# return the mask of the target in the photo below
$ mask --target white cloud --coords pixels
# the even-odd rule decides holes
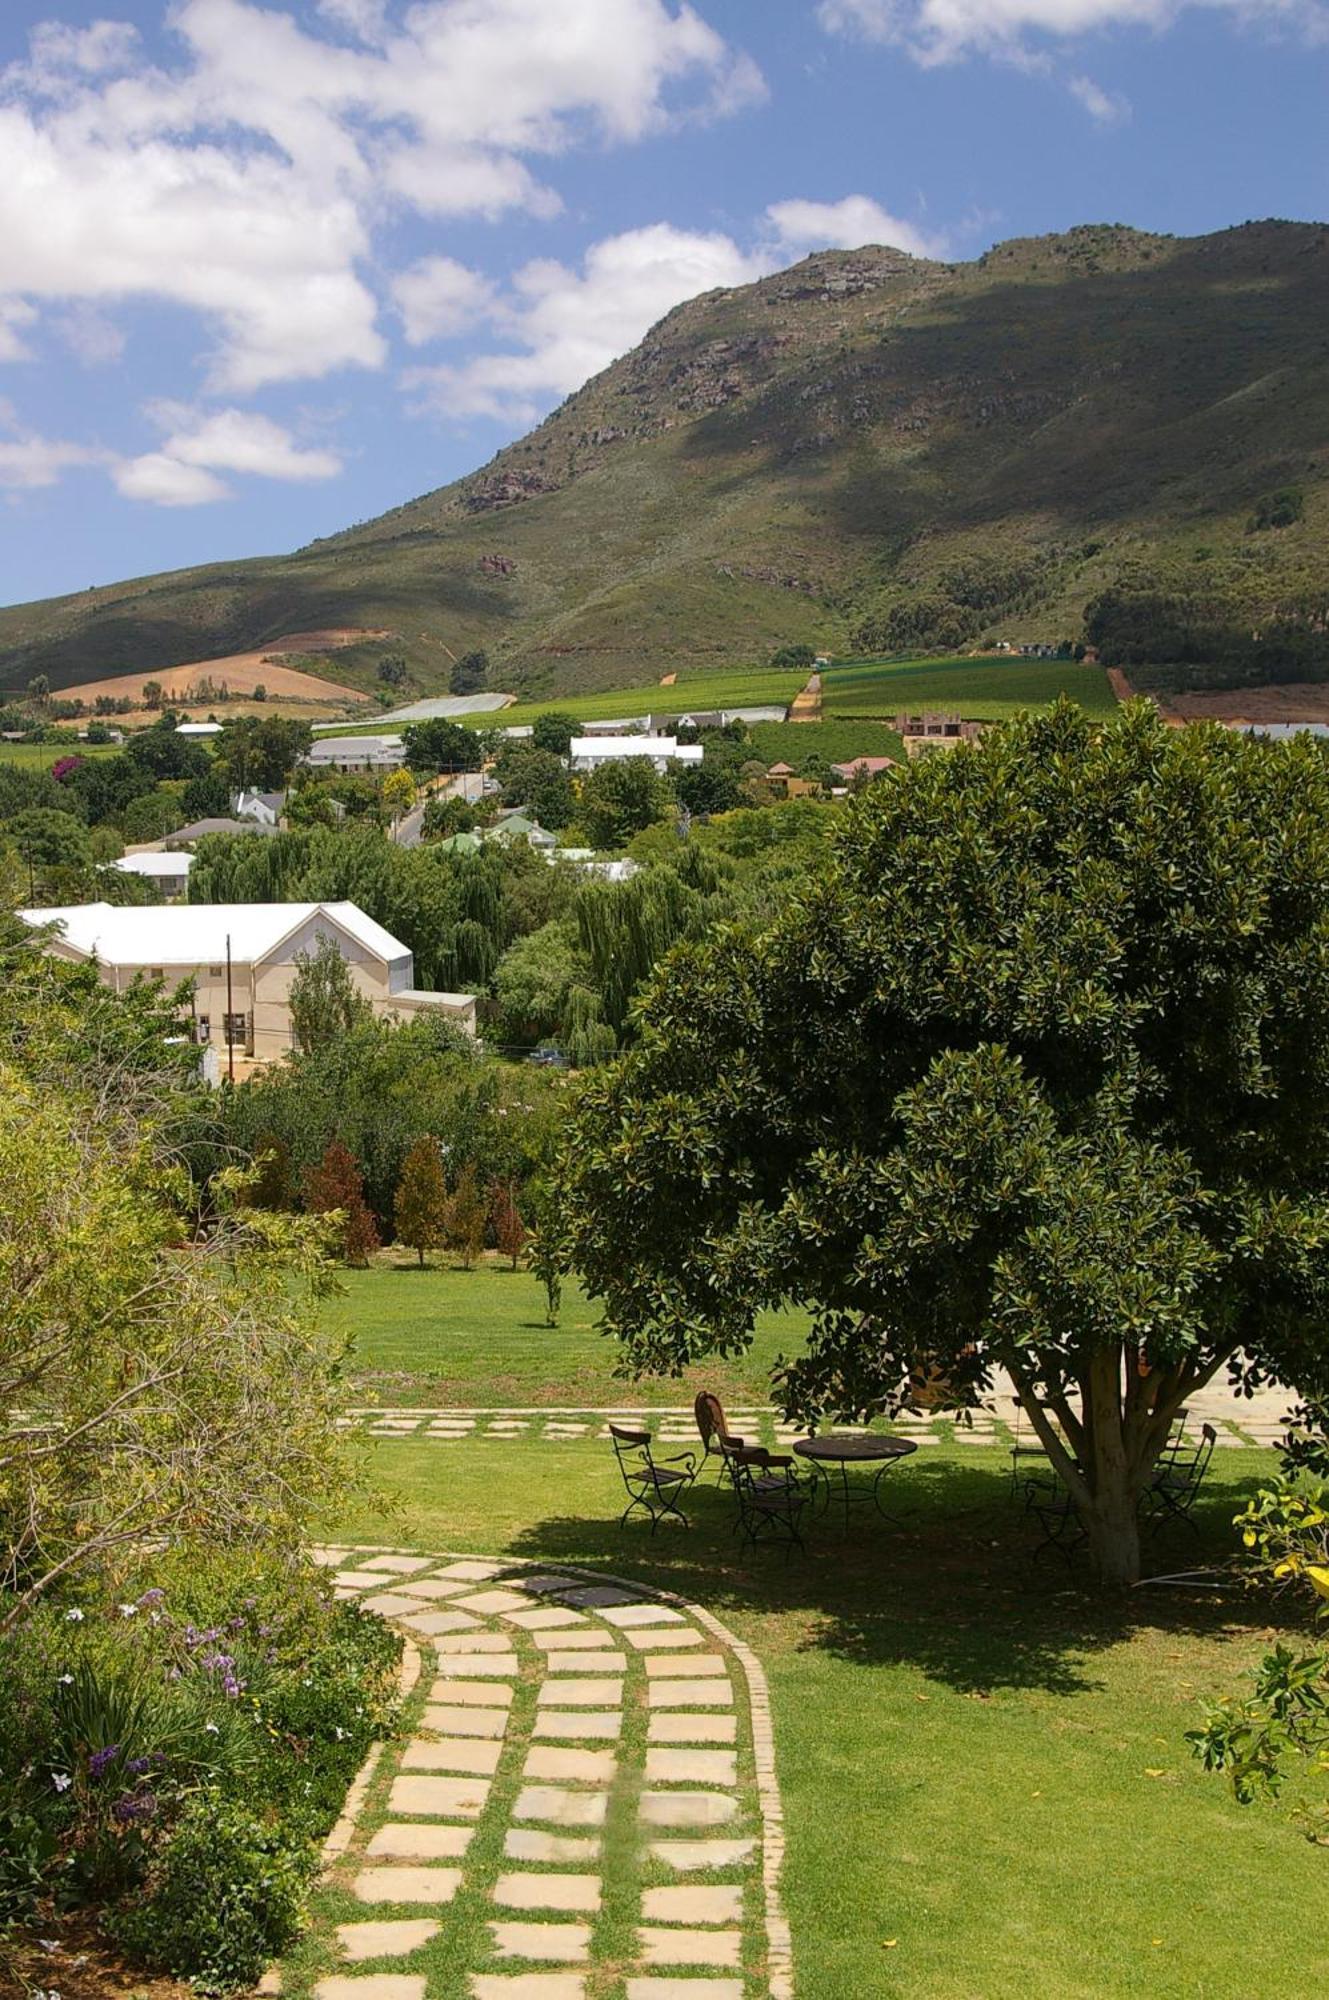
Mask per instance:
[[[457,335],[485,319],[494,310],[494,287],[486,277],[448,257],[433,256],[422,259],[392,280],[392,296],[400,314],[406,338],[411,345],[421,345],[436,339]]]
[[[45,438],[24,426],[9,403],[0,398],[0,487],[27,489],[50,487],[58,482],[66,470],[75,467],[106,462],[107,455],[95,448],[68,441]]]
[[[289,431],[262,414],[230,408],[202,415],[176,403],[159,403],[149,407],[149,415],[169,433],[161,448],[162,453],[186,465],[289,481],[317,481],[336,476],[342,470],[342,460],[333,450],[299,447]]]
[[[1130,103],[1121,95],[1106,91],[1088,76],[1076,74],[1067,79],[1067,88],[1095,122],[1108,128],[1128,121],[1131,115]]]
[[[38,315],[35,309],[22,299],[0,299],[0,362],[30,360],[32,351],[23,338],[23,331],[37,324]]]
[[[122,358],[125,346],[125,336],[113,320],[93,307],[81,302],[54,320],[55,327],[71,353],[86,367],[111,366]]]
[[[603,240],[589,248],[579,271],[552,260],[534,260],[516,274],[511,295],[491,309],[490,320],[512,340],[513,351],[484,354],[461,365],[412,370],[405,384],[420,394],[420,407],[455,416],[490,416],[513,424],[527,422],[595,374],[639,340],[656,320],[680,302],[712,288],[746,283],[771,268],[769,256],[744,251],[727,235],[690,232],[660,222]]]
[[[800,255],[812,249],[832,248],[853,249],[870,243],[891,246],[918,257],[933,258],[945,256],[944,240],[888,213],[874,200],[861,194],[847,196],[835,203],[794,198],[769,205],[766,215],[775,232],[782,252]]]
[[[114,484],[124,497],[172,507],[193,506],[231,498],[230,489],[206,469],[184,463],[165,452],[154,452],[117,464],[113,472]]]

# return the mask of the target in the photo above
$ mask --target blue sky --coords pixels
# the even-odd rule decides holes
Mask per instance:
[[[5,0],[0,27],[0,603],[192,563],[293,547],[443,483],[486,459],[693,292],[754,277],[824,245],[888,240],[917,253],[970,258],[998,239],[1103,219],[1190,235],[1266,214],[1319,221],[1329,215],[1329,0],[628,0]]]

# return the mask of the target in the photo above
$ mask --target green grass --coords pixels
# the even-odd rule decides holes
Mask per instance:
[[[1023,1515],[1009,1500],[1002,1453],[975,1448],[918,1454],[891,1476],[902,1528],[871,1521],[815,1534],[808,1558],[740,1560],[729,1532],[729,1500],[709,1480],[692,1492],[688,1532],[618,1527],[622,1496],[606,1445],[389,1442],[371,1448],[370,1470],[385,1499],[348,1503],[329,1528],[341,1538],[587,1563],[679,1591],[710,1608],[755,1649],[769,1675],[788,1844],[784,1891],[793,1929],[799,1993],[820,2000],[1026,2000],[1031,1993],[1063,2000],[1309,2000],[1329,1983],[1323,1854],[1300,1838],[1282,1807],[1237,1808],[1221,1781],[1203,1776],[1183,1743],[1203,1693],[1232,1689],[1269,1641],[1269,1604],[1154,1590],[1117,1605],[1100,1603],[1054,1559],[1032,1567]],[[1164,1548],[1181,1568],[1219,1556],[1231,1546],[1230,1515],[1271,1463],[1266,1453],[1223,1453],[1199,1515],[1203,1541]]]
[[[976,720],[999,720],[1022,709],[1048,706],[1064,693],[1072,697],[1091,715],[1107,717],[1117,708],[1104,669],[1094,665],[1064,661],[965,658],[952,660],[856,661],[833,667],[823,675],[823,713],[829,717],[892,717],[902,710],[947,709]]]
[[[69,756],[89,757],[93,758],[115,754],[122,746],[110,745],[15,743],[0,741],[0,760],[13,763],[29,769],[40,770],[49,769],[56,761]]]
[[[828,763],[846,762],[862,756],[891,756],[902,762],[905,754],[901,739],[894,730],[874,721],[824,720],[810,723],[764,723],[753,726],[751,733],[756,754],[768,763],[784,761],[796,766],[809,755],[824,757]]]
[[[345,1294],[328,1308],[332,1323],[354,1335],[353,1383],[356,1401],[402,1405],[492,1407],[506,1404],[601,1405],[618,1402],[681,1405],[692,1400],[703,1382],[738,1402],[756,1396],[768,1401],[769,1371],[778,1353],[800,1350],[807,1324],[805,1315],[763,1315],[752,1353],[740,1361],[696,1371],[682,1379],[656,1378],[634,1385],[614,1376],[617,1350],[595,1328],[595,1313],[575,1283],[565,1285],[558,1327],[546,1327],[544,1291],[526,1271],[514,1273],[491,1261],[473,1271],[416,1267],[389,1254],[368,1270],[343,1272]]]

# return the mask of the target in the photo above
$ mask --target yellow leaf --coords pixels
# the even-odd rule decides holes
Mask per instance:
[[[1329,1600],[1329,1567],[1317,1565],[1307,1565],[1307,1574],[1318,1594]]]
[[[1155,1778],[1166,1774],[1165,1769],[1156,1767],[1146,1767],[1144,1774],[1152,1778]]]
[[[882,1941],[884,1948],[888,1949],[897,1947],[899,1941],[896,1937]]]

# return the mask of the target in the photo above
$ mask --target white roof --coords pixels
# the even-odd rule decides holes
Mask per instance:
[[[223,725],[215,722],[183,722],[176,725],[176,733],[196,737],[212,736],[222,733]]]
[[[77,906],[19,911],[20,918],[34,927],[56,923],[71,947],[106,964],[130,968],[161,965],[191,967],[224,959],[229,934],[233,962],[252,963],[271,956],[285,939],[321,915],[383,961],[394,962],[410,957],[409,949],[351,902],[159,906],[123,909],[103,902]]]
[[[399,734],[381,735],[347,736],[338,738],[329,738],[313,743],[306,757],[307,763],[344,758],[354,760],[393,754],[403,749],[403,739]]]
[[[127,853],[111,864],[121,872],[149,877],[179,877],[187,874],[192,865],[194,856],[187,852],[156,852]]]
[[[634,735],[609,737],[576,737],[571,740],[570,754],[573,759],[592,759],[606,762],[636,757],[647,757],[700,763],[704,754],[702,745],[679,745],[674,737]]]

